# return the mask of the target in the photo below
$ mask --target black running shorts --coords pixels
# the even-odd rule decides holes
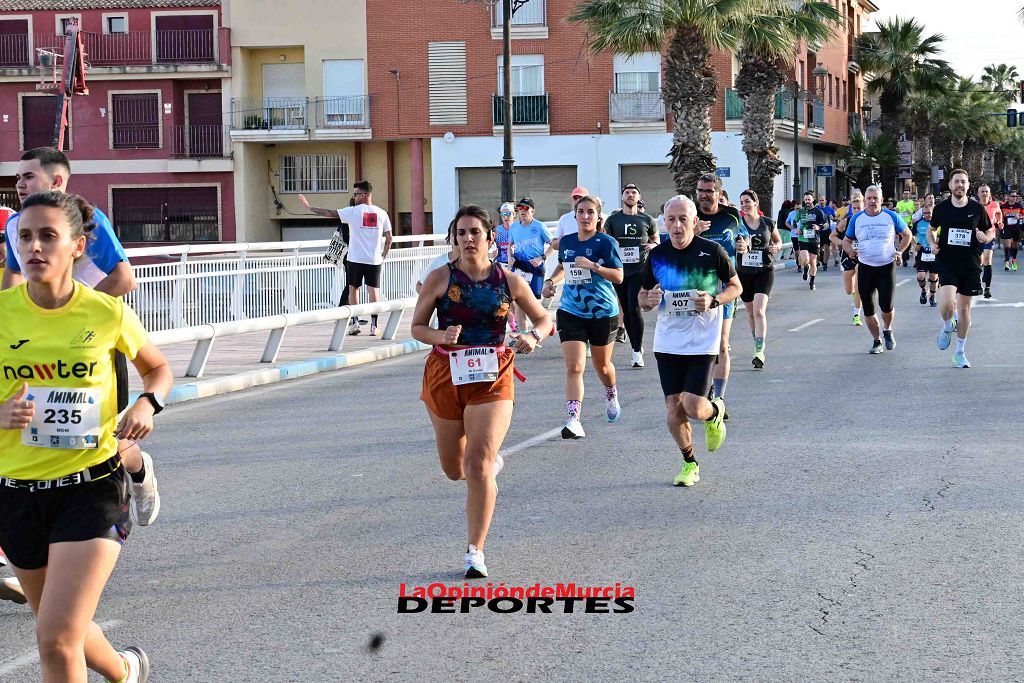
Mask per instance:
[[[381,265],[376,265],[360,263],[349,260],[346,266],[346,281],[348,286],[361,287],[364,283],[369,287],[377,288],[379,285]]]
[[[954,264],[942,263],[936,269],[939,275],[939,287],[950,286],[955,286],[958,294],[965,296],[980,296],[983,292],[981,279],[982,269],[976,269],[970,264]]]
[[[617,316],[594,318],[583,318],[563,310],[559,309],[556,314],[556,326],[561,343],[572,341],[588,343],[592,346],[606,346],[614,342],[618,324]]]
[[[104,538],[120,542],[126,540],[131,529],[129,506],[130,495],[128,477],[123,467],[103,478],[71,486],[34,491],[17,488],[0,487],[0,545],[13,565],[22,569],[37,569],[48,565],[48,545],[63,542],[73,542]]]
[[[703,397],[707,396],[711,386],[714,367],[719,355],[683,355],[655,352],[662,389],[666,397],[682,393],[688,393]]]
[[[808,252],[813,255],[818,255],[819,251],[819,246],[817,242],[813,242],[799,241],[799,250]]]
[[[840,260],[841,266],[844,271],[854,271],[858,264],[857,260],[850,257],[844,250],[841,255]]]
[[[1004,227],[1001,235],[1001,239],[1006,240],[1021,241],[1022,231],[1020,224],[1014,226]]]
[[[923,252],[918,252],[915,261],[915,267],[917,272],[926,272],[928,273],[937,272],[936,263],[934,260],[930,261],[922,261]]]
[[[737,274],[742,285],[741,300],[746,303],[753,303],[754,295],[759,293],[770,296],[774,281],[774,268],[763,269],[756,273],[751,273],[739,271]]]

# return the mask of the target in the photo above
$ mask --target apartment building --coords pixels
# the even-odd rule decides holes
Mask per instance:
[[[585,28],[565,22],[577,0],[529,0],[512,18],[513,118],[518,194],[529,194],[536,200],[538,217],[549,221],[569,209],[568,189],[581,184],[617,207],[621,185],[636,181],[653,210],[675,191],[665,157],[671,146],[671,129],[660,95],[663,67],[661,54],[588,54]],[[367,0],[367,73],[373,97],[374,136],[422,142],[429,178],[436,229],[441,229],[460,204],[471,201],[495,208],[499,199],[503,112],[501,108],[501,9],[474,3],[445,2],[443,22],[424,21],[424,4]],[[801,176],[804,187],[815,187],[834,196],[845,188],[842,177],[817,180],[814,165],[841,166],[837,151],[848,142],[850,126],[858,126],[862,84],[852,47],[863,15],[877,9],[867,0],[833,0],[844,17],[842,34],[816,51],[803,47],[795,57],[794,75],[810,90],[810,76],[820,63],[827,69],[818,100],[797,105]],[[721,95],[712,112],[714,150],[726,188],[735,196],[748,185],[739,124],[743,106],[731,88],[739,68],[731,54],[715,55]],[[792,102],[780,95],[777,122],[779,153],[788,166],[777,182],[776,203],[792,193]]]
[[[88,94],[73,97],[65,146],[74,167],[70,189],[90,199],[109,214],[123,242],[131,244],[234,241],[236,237],[233,161],[223,117],[231,53],[229,34],[218,0],[0,0],[0,190],[10,202],[18,156],[26,149],[52,144],[56,107],[55,91],[37,88],[39,82],[52,80],[54,55],[64,54],[65,34],[72,21],[80,27],[86,53]]]

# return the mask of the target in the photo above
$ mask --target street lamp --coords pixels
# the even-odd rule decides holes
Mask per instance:
[[[798,80],[794,79],[792,83],[793,113],[794,174],[793,181],[793,201],[799,204],[802,193],[800,174],[799,151],[799,128],[798,109],[800,101],[813,100],[816,95],[822,95],[824,88],[824,79],[828,75],[828,71],[822,64],[818,64],[812,72],[815,82],[815,91],[802,89]]]

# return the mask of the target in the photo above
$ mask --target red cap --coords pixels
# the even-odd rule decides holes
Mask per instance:
[[[571,197],[580,197],[589,196],[589,192],[586,188],[581,186],[577,186],[570,194]]]

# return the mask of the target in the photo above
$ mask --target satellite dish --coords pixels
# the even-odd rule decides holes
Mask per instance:
[[[455,139],[455,135],[451,131],[447,131],[443,136],[445,142],[451,144]]]

